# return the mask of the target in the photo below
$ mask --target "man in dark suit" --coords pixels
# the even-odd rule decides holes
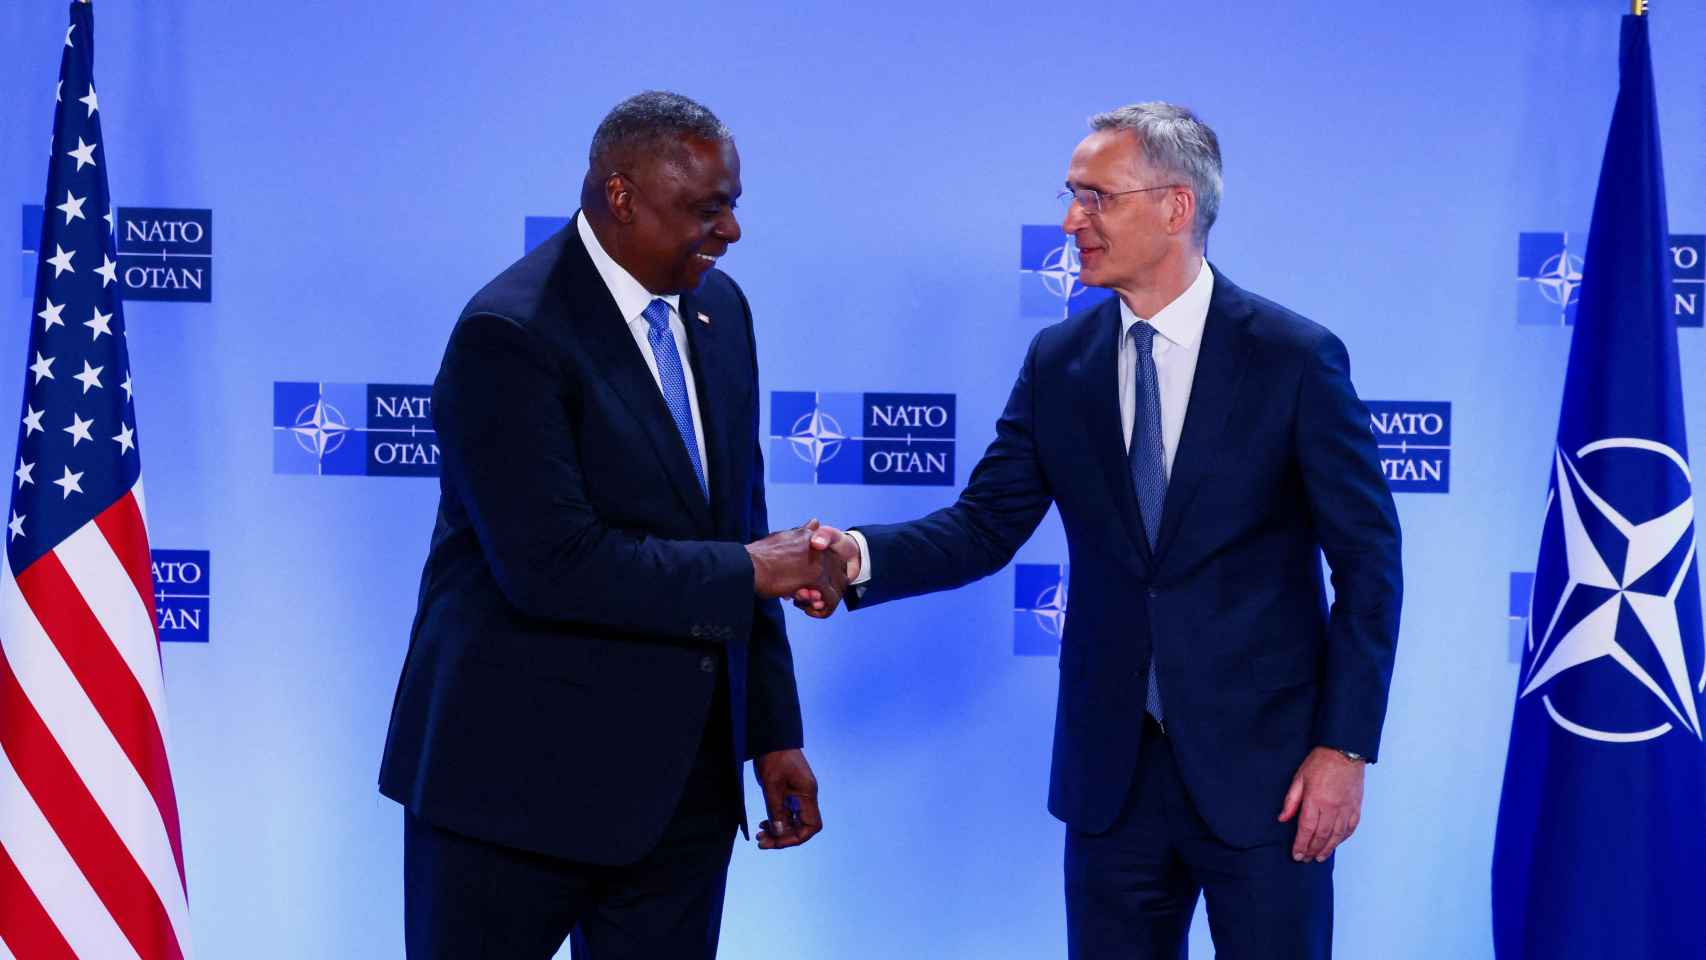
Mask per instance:
[[[1073,958],[1182,958],[1196,901],[1205,894],[1217,953],[1222,958],[1319,958],[1331,953],[1332,851],[1358,826],[1365,766],[1377,755],[1396,643],[1401,589],[1399,528],[1363,406],[1351,385],[1346,349],[1327,329],[1237,287],[1203,260],[1204,240],[1218,209],[1222,171],[1216,136],[1186,109],[1148,102],[1097,115],[1068,168],[1064,229],[1077,240],[1083,284],[1112,288],[1119,296],[1036,335],[988,450],[955,504],[912,523],[860,527],[838,548],[854,577],[853,608],[961,585],[1004,567],[1054,503],[1066,528],[1072,576],[1070,612],[1061,641],[1060,682],[1049,809],[1068,825],[1065,861],[1069,946]],[[809,612],[826,617],[835,603],[808,590],[795,597]],[[1325,604],[1320,557],[1332,567],[1334,604]]]
[[[497,277],[472,299],[454,329],[431,398],[443,463],[441,501],[383,759],[380,790],[405,806],[406,941],[410,958],[550,958],[571,935],[577,960],[714,957],[734,829],[745,829],[740,770],[750,756],[769,811],[758,844],[766,849],[802,844],[821,828],[814,777],[805,759],[791,655],[777,599],[811,583],[834,597],[845,583],[840,566],[810,547],[816,524],[767,536],[752,319],[742,291],[713,264],[741,235],[733,210],[741,190],[738,155],[728,131],[707,109],[681,96],[651,92],[623,101],[598,126],[575,221]]]

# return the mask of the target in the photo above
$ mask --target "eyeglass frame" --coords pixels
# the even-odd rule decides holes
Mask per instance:
[[[1069,208],[1075,201],[1087,215],[1098,216],[1103,213],[1103,199],[1173,188],[1187,188],[1188,184],[1178,183],[1172,183],[1108,193],[1088,188],[1073,188],[1065,185],[1055,197]],[[1083,201],[1081,194],[1088,194],[1095,198],[1094,209]]]

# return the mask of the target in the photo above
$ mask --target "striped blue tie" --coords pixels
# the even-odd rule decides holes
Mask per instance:
[[[647,337],[653,353],[665,401],[684,444],[702,493],[708,501],[708,488],[696,438],[680,355],[669,324],[670,308],[666,301],[660,298],[651,301],[642,313],[649,325]]]
[[[1152,550],[1156,547],[1167,483],[1164,462],[1158,377],[1153,357],[1154,328],[1147,322],[1139,321],[1130,328],[1136,349],[1134,418],[1128,451],[1128,462],[1148,542]],[[1146,708],[1160,724],[1164,717],[1153,652],[1148,672]]]

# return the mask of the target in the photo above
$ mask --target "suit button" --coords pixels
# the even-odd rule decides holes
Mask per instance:
[[[699,639],[703,637],[703,628],[699,625],[693,625],[690,631],[690,635],[695,639]]]
[[[1158,598],[1161,592],[1159,589],[1152,587],[1147,590],[1147,596],[1152,599]]]
[[[699,665],[702,672],[711,673],[715,671],[715,662],[713,657],[708,655],[701,658]]]

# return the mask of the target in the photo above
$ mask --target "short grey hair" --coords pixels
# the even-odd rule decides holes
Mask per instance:
[[[1204,242],[1217,217],[1223,187],[1221,155],[1217,135],[1188,108],[1163,101],[1153,101],[1128,105],[1096,114],[1088,119],[1093,131],[1124,130],[1135,135],[1147,163],[1161,173],[1181,177],[1191,186],[1196,202],[1193,238],[1199,244]]]
[[[590,173],[597,178],[617,171],[616,167],[636,154],[677,150],[682,139],[699,139],[715,143],[731,141],[732,136],[729,130],[708,108],[689,98],[673,92],[650,90],[632,96],[617,104],[603,119],[595,130],[589,152]]]

